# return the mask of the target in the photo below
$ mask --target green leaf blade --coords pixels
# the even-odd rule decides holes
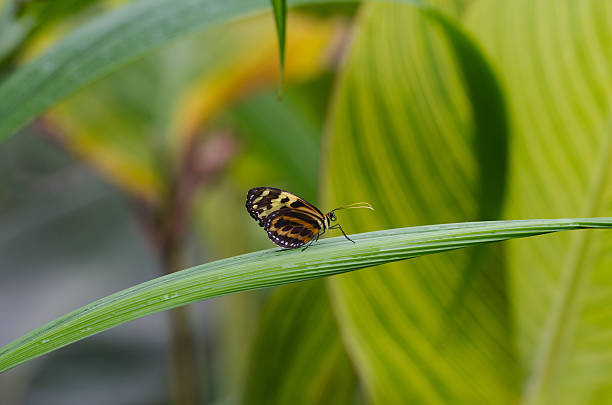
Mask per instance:
[[[31,359],[110,328],[144,316],[193,302],[222,295],[334,275],[394,261],[491,242],[552,232],[584,228],[612,228],[612,218],[588,218],[584,219],[562,219],[480,222],[393,229],[354,235],[355,244],[349,243],[342,236],[321,241],[304,252],[300,250],[284,251],[273,249],[246,254],[201,265],[146,282],[101,299],[57,319],[0,349],[0,373]]]
[[[284,74],[285,54],[286,31],[287,19],[287,0],[270,0],[273,10],[278,40],[279,53],[280,71],[280,86],[279,95],[282,95],[283,78]]]

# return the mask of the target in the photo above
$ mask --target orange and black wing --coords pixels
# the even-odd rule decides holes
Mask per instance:
[[[318,208],[292,193],[277,188],[269,187],[257,187],[248,191],[245,205],[247,210],[252,217],[257,220],[260,226],[264,227],[267,217],[273,213],[283,209],[294,209],[299,210],[316,218],[319,218],[319,227],[323,226],[324,216]]]
[[[300,247],[311,241],[314,237],[318,235],[321,229],[320,220],[316,217],[300,209],[284,208],[267,215],[263,226],[270,239],[279,246],[288,249],[292,249]]]

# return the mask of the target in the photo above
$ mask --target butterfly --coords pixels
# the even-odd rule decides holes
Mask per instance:
[[[351,208],[363,208],[374,209],[370,204],[363,202],[348,205],[336,208],[326,214],[322,213],[318,208],[298,196],[283,190],[271,187],[256,187],[248,191],[245,205],[248,212],[266,231],[269,238],[277,245],[286,249],[293,249],[305,246],[303,251],[329,229],[340,229],[345,238],[354,243],[346,234],[339,223],[332,225],[337,219],[334,211]]]

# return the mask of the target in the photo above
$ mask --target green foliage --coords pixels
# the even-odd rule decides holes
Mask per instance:
[[[350,362],[341,340],[333,314],[329,310],[329,298],[322,279],[278,288],[266,305],[266,309],[261,318],[259,331],[253,343],[252,357],[250,360],[242,404],[305,404],[328,403],[338,404],[351,403],[356,394],[356,382]]]
[[[46,109],[75,91],[95,81],[180,36],[194,33],[218,23],[263,10],[270,4],[265,0],[229,0],[221,2],[213,0],[140,0],[111,12],[72,32],[40,57],[17,70],[0,85],[0,141],[11,135],[21,127]],[[317,3],[321,0],[295,0],[295,4]]]
[[[504,188],[506,119],[502,96],[491,71],[470,38],[453,19],[432,11],[422,12],[406,6],[375,4],[362,9],[359,27],[336,97],[329,133],[327,205],[334,206],[350,201],[369,201],[378,209],[374,217],[348,213],[342,217],[349,228],[361,231],[413,224],[471,220],[499,215]],[[502,253],[497,247],[486,247],[389,265],[379,272],[363,272],[329,281],[341,328],[350,340],[358,371],[371,398],[378,403],[512,403],[519,395],[509,319]],[[506,367],[490,368],[492,362]]]
[[[39,58],[21,68],[4,81],[0,86],[0,140],[12,135],[16,130],[56,102],[71,94],[76,90],[104,76],[178,36],[196,32],[214,24],[264,8],[265,0],[216,1],[202,0],[145,0],[136,2],[108,13],[93,22],[71,32],[68,36]]]
[[[89,304],[53,321],[0,349],[0,373],[26,361],[86,337],[137,318],[207,298],[343,273],[386,263],[480,244],[565,230],[585,228],[612,228],[612,218],[576,219],[476,222],[394,229],[354,235],[355,244],[350,243],[343,237],[330,238],[320,242],[306,251],[270,249],[212,262],[181,271],[140,284]]]
[[[280,70],[280,78],[281,76],[280,85],[281,85],[280,94],[282,94],[282,89],[284,72],[285,56],[286,29],[287,21],[287,0],[270,0],[272,6],[277,33],[279,50]]]
[[[458,0],[405,1],[413,6],[382,4],[349,5],[341,15],[353,17],[350,41],[339,19],[328,27],[305,25],[300,29],[310,37],[292,49],[290,30],[301,24],[299,14],[287,19],[287,3],[281,0],[143,0],[132,2],[72,30],[37,58],[17,68],[23,44],[46,28],[97,2],[66,0],[54,2],[10,2],[0,17],[0,125],[0,141],[52,106],[43,119],[65,145],[128,194],[154,202],[156,219],[176,217],[168,207],[184,174],[186,152],[224,131],[231,132],[236,158],[230,168],[198,180],[208,186],[199,196],[194,212],[208,257],[224,257],[268,241],[256,226],[244,230],[248,216],[226,214],[242,210],[244,189],[263,184],[285,186],[325,208],[365,200],[375,205],[375,213],[344,211],[338,216],[346,231],[379,231],[359,235],[355,246],[340,237],[322,241],[305,252],[269,250],[212,262],[132,287],[77,310],[0,349],[0,371],[93,334],[146,315],[207,298],[349,272],[345,275],[282,287],[267,302],[251,347],[242,385],[241,400],[246,403],[356,403],[504,403],[563,404],[607,402],[612,394],[608,307],[612,304],[610,239],[605,232],[576,232],[492,245],[482,243],[580,227],[612,227],[611,218],[488,222],[391,229],[414,225],[508,218],[605,217],[612,215],[611,167],[612,129],[612,9],[602,1]],[[277,42],[281,73],[292,81],[280,103],[272,92],[278,80],[277,60],[264,51],[271,38]],[[219,25],[272,8],[277,35],[258,36],[260,20],[274,30],[271,15]],[[329,15],[334,9],[320,0],[294,0],[312,14]],[[408,261],[402,259],[476,245],[482,245]],[[254,305],[242,295],[240,309]],[[323,160],[320,182],[314,172]],[[333,104],[326,109],[333,81]],[[303,49],[320,40],[317,51]],[[341,61],[335,74],[325,70]],[[378,270],[352,271],[378,265]],[[189,212],[179,203],[185,221]]]
[[[187,154],[199,140],[198,134],[216,130],[220,132],[236,131],[238,136],[247,140],[249,149],[257,148],[252,155],[268,151],[272,147],[287,151],[294,147],[302,151],[304,160],[282,159],[265,168],[268,172],[294,173],[295,183],[306,183],[309,197],[315,195],[316,179],[312,177],[312,166],[318,159],[317,129],[304,115],[293,100],[293,90],[284,104],[262,94],[237,106],[228,114],[229,118],[216,125],[214,118],[218,110],[246,96],[241,86],[242,80],[251,79],[252,91],[270,86],[278,75],[274,63],[263,61],[260,55],[251,51],[256,45],[264,52],[268,47],[273,54],[274,29],[265,15],[232,24],[232,29],[227,33],[228,26],[212,28],[178,41],[77,92],[49,111],[44,117],[46,123],[72,152],[88,162],[107,178],[130,194],[159,205],[170,195],[176,173],[180,171]],[[303,42],[309,39],[315,57],[329,50],[330,38],[337,29],[334,22],[296,17],[294,26],[319,30],[318,40],[295,31],[290,44],[305,52]],[[326,69],[326,64],[319,59],[301,65],[310,70],[296,79],[303,80]],[[295,70],[304,69],[294,62],[287,73],[288,84],[292,85],[296,78]],[[210,43],[205,53],[199,52],[202,43]],[[220,72],[233,71],[237,78],[230,78]],[[284,134],[288,129],[294,134],[288,142]],[[276,121],[265,119],[267,114],[274,114]]]
[[[508,218],[551,217],[574,215],[598,216],[612,213],[611,166],[612,132],[612,25],[612,11],[605,1],[529,1],[508,2],[482,1],[475,4],[467,24],[481,40],[502,83],[512,119],[510,178],[505,214]],[[535,240],[531,243],[513,243],[508,245],[507,260],[512,308],[516,322],[516,331],[526,403],[544,403],[567,404],[609,402],[612,392],[612,359],[609,355],[612,326],[607,315],[612,299],[612,293],[609,288],[612,275],[612,239],[604,235],[586,234],[578,237],[565,235],[547,241]]]
[[[79,18],[83,10],[88,10],[101,0],[56,0],[52,2],[42,1],[30,1],[4,0],[0,3],[0,77],[12,67],[30,43],[43,31],[67,20]]]

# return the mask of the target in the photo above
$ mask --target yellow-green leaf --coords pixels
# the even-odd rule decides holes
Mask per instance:
[[[506,120],[502,97],[493,75],[478,48],[453,16],[463,9],[447,2],[440,2],[449,15],[429,10],[424,12],[400,5],[369,5],[363,10],[342,79],[337,92],[329,129],[327,206],[331,207],[356,201],[368,201],[376,207],[375,215],[363,216],[355,212],[337,213],[344,229],[362,231],[381,227],[460,220],[499,215],[504,190]],[[329,282],[345,340],[366,390],[374,403],[513,403],[519,394],[516,362],[510,326],[502,252],[494,247],[448,254],[385,266],[381,272],[363,272],[335,278]]]
[[[469,22],[475,34],[481,38],[505,88],[512,120],[511,177],[506,213],[507,218],[568,215],[604,215],[612,213],[612,28],[612,8],[610,2],[597,0],[493,1],[485,0],[476,4]],[[583,235],[564,235],[531,243],[512,243],[507,250],[512,299],[523,378],[525,403],[569,404],[596,404],[609,402],[612,394],[612,344],[612,322],[608,312],[612,302],[612,238],[603,235],[587,234]]]

